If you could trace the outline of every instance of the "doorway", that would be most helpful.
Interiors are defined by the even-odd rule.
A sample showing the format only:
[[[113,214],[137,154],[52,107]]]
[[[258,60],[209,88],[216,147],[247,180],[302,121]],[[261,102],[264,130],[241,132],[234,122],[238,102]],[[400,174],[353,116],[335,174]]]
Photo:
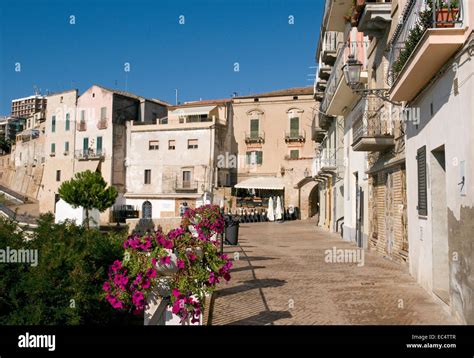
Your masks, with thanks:
[[[431,186],[432,221],[433,261],[432,259],[433,279],[433,292],[444,302],[449,304],[449,255],[448,236],[447,213],[446,183],[445,150],[444,145],[431,152],[430,160],[431,172]]]

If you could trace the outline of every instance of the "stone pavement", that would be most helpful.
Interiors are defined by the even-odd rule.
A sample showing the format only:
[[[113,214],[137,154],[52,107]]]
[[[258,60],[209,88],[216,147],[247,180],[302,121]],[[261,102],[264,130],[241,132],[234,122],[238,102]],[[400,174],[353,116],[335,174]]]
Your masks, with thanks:
[[[211,320],[212,325],[283,325],[300,324],[304,325],[365,324],[385,325],[400,324],[412,325],[421,324],[453,324],[457,323],[438,302],[416,283],[405,268],[371,252],[364,251],[364,266],[359,266],[355,263],[325,263],[325,250],[334,248],[341,249],[356,249],[354,244],[342,241],[339,235],[329,233],[310,221],[291,221],[283,223],[262,223],[240,224],[239,246],[226,246],[224,251],[232,257],[238,255],[231,272],[232,278],[229,283],[221,283],[215,295]]]

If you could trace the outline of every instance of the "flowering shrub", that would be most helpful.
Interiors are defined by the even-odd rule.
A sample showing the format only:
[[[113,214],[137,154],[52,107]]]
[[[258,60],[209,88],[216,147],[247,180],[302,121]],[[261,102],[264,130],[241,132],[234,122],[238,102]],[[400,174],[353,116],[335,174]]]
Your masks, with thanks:
[[[199,321],[203,300],[206,294],[212,292],[221,279],[230,280],[229,272],[232,264],[227,255],[219,253],[219,244],[217,240],[210,239],[217,234],[222,234],[224,227],[224,220],[217,206],[207,205],[194,210],[188,209],[182,219],[181,226],[165,234],[160,229],[152,234],[143,236],[135,235],[129,236],[124,243],[124,257],[122,261],[117,260],[109,267],[109,278],[103,285],[105,299],[115,308],[121,310],[127,310],[139,314],[145,309],[148,295],[155,289],[162,288],[158,293],[163,297],[168,298],[173,313],[180,316],[183,321],[190,318],[193,323]]]

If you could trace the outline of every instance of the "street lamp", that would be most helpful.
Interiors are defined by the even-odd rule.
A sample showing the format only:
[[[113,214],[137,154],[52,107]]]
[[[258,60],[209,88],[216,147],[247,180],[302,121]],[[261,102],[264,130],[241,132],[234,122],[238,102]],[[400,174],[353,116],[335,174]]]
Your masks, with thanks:
[[[351,88],[354,93],[358,93],[365,97],[369,95],[373,95],[381,99],[394,105],[401,105],[401,103],[392,101],[389,98],[387,89],[370,89],[366,88],[364,84],[360,80],[362,68],[362,63],[356,59],[353,54],[349,55],[347,62],[342,68],[345,81],[347,85]]]
[[[355,59],[353,54],[350,54],[346,63],[342,68],[344,77],[347,84],[347,85],[351,87],[356,86],[360,83],[360,78],[362,67],[362,63]]]

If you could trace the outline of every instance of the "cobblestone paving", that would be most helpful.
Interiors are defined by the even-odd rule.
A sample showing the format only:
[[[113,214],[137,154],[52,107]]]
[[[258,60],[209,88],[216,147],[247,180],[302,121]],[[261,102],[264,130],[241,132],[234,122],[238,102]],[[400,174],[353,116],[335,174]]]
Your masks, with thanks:
[[[231,281],[220,285],[216,292],[211,321],[213,325],[284,325],[299,324],[316,325],[339,324],[373,324],[380,325],[403,324],[457,324],[447,311],[411,278],[406,269],[374,253],[364,251],[364,266],[359,266],[355,263],[325,263],[325,250],[334,248],[341,249],[356,249],[354,244],[342,241],[339,235],[329,233],[309,221],[293,221],[282,223],[262,223],[240,224],[239,246],[226,246],[225,250],[231,257],[240,256],[234,262]]]

